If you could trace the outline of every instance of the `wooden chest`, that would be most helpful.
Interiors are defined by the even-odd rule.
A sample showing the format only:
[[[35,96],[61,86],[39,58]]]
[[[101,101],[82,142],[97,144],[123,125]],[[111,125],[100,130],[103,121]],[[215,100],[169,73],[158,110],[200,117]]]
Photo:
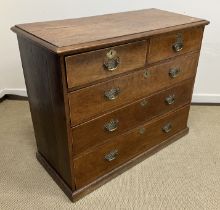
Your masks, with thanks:
[[[192,93],[201,46],[204,28],[209,22],[204,20],[159,10],[155,9],[144,10],[84,18],[16,25],[12,29],[17,35],[28,96],[38,150],[37,158],[70,199],[74,201],[78,199],[155,152],[184,135],[188,132],[187,122]]]

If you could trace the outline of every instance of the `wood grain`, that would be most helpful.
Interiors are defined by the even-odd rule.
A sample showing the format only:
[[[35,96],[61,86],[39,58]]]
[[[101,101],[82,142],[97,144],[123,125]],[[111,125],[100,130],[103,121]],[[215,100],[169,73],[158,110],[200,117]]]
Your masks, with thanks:
[[[69,149],[67,134],[66,120],[64,100],[61,76],[61,72],[59,66],[59,59],[57,55],[52,53],[49,51],[36,45],[29,40],[18,36],[19,47],[27,90],[29,103],[35,134],[38,150],[70,187],[73,190],[72,181],[70,168]]]
[[[144,67],[145,65],[147,49],[147,41],[140,41],[138,42],[131,43],[124,45],[116,46],[111,48],[107,48],[95,51],[92,51],[85,53],[65,57],[66,64],[67,78],[68,86],[69,88],[77,86],[82,85],[103,79],[125,72],[139,68]],[[104,60],[106,57],[106,55],[109,50],[115,50],[120,60],[118,67],[113,71],[108,71],[104,66]]]
[[[104,142],[105,141],[130,129],[151,119],[167,112],[171,110],[174,110],[186,104],[190,103],[194,79],[190,79],[178,85],[150,96],[143,98],[125,106],[111,112],[98,117],[73,128],[72,130],[73,144],[73,154],[79,154],[84,151]],[[112,119],[118,120],[118,127],[115,131],[111,132],[107,131],[103,126]],[[170,105],[164,100],[169,96],[175,95],[175,102]],[[146,105],[142,105],[146,103],[147,101]]]
[[[175,134],[159,144],[156,145],[150,149],[134,157],[116,168],[112,170],[108,173],[100,177],[94,181],[87,185],[79,189],[75,190],[72,194],[72,201],[74,201],[74,202],[78,200],[84,196],[90,193],[99,187],[106,183],[110,181],[124,172],[125,172],[137,164],[166,147],[188,134],[189,130],[188,126],[187,128],[184,129]]]
[[[80,188],[99,177],[107,173],[121,164],[127,161],[136,155],[141,153],[160,143],[175,134],[187,127],[187,120],[188,116],[189,106],[185,106],[187,107],[182,108],[175,112],[170,113],[156,120],[143,125],[128,132],[119,136],[112,138],[111,141],[99,147],[85,155],[83,155],[73,161],[76,173],[75,175],[76,189]],[[114,150],[118,150],[118,154],[115,159],[109,162],[105,159],[105,155]],[[167,123],[171,123],[172,127],[171,132],[165,133],[162,129]],[[144,129],[144,134],[140,133],[140,129]]]
[[[163,89],[187,79],[191,78],[195,76],[198,60],[199,53],[194,53],[190,54],[187,54],[168,61],[164,62],[159,65],[154,66],[147,69],[149,75],[146,79],[144,76],[146,70],[142,70],[114,79],[101,83],[85,88],[75,91],[69,94],[70,113],[72,125],[77,125],[105,112],[128,103],[146,96],[155,92]],[[120,88],[120,92],[118,98],[112,101],[108,100],[104,97],[104,92],[112,89],[113,88]],[[169,73],[170,69],[175,67],[181,69],[180,75],[175,78],[170,78]]]
[[[75,202],[79,200],[81,198],[92,192],[109,181],[113,179],[127,170],[128,170],[134,166],[152,155],[153,155],[159,151],[184,136],[189,133],[189,129],[188,127],[170,137],[164,141],[148,150],[143,152],[124,163],[112,170],[108,173],[100,177],[94,181],[87,185],[79,189],[75,190],[73,190],[67,185],[63,181],[62,177],[59,176],[59,175],[44,158],[44,157],[39,154],[41,153],[36,154],[38,160],[53,179],[57,184],[65,193],[71,201]]]
[[[17,34],[32,118],[37,145],[37,158],[70,199],[74,201],[98,187],[160,149],[169,143],[185,135],[188,131],[187,122],[189,109],[201,45],[204,26],[210,23],[205,20],[156,9],[142,10],[82,18],[16,25],[12,29]],[[109,72],[102,66],[107,52],[111,49],[116,50],[120,59],[119,67],[114,72]],[[183,40],[183,49],[178,53],[173,51],[172,46],[176,41],[180,33]],[[118,120],[118,129],[108,133],[104,125],[114,119]],[[106,92],[114,88],[118,89],[118,96],[113,100],[106,99]],[[105,156],[114,150],[118,151],[113,161],[107,161]],[[174,95],[175,103],[168,105],[165,98]],[[171,123],[171,130],[167,133],[162,130],[167,123]],[[171,69],[179,72],[176,77],[171,78]]]
[[[51,21],[16,25],[12,30],[19,34],[27,36],[26,31],[30,36],[30,38],[58,53],[63,53],[84,48],[88,48],[92,47],[135,39],[142,37],[152,36],[156,34],[178,29],[200,25],[205,25],[209,23],[208,21],[174,13],[155,9],[146,9],[144,10],[134,11],[119,13],[98,16],[74,19]]]
[[[186,30],[172,32],[167,34],[156,36],[150,39],[150,43],[148,56],[147,63],[151,63],[166,59],[177,55],[186,53],[192,51],[197,51],[200,49],[202,40],[204,27],[196,27]],[[182,35],[183,43],[183,49],[179,52],[175,52],[172,47],[172,46],[176,41],[178,33]]]

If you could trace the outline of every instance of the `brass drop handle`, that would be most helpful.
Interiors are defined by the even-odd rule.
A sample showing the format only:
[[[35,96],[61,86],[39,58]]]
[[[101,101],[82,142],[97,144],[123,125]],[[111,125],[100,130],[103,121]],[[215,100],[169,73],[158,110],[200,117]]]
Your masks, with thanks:
[[[144,134],[146,130],[144,127],[140,127],[142,128],[139,128],[139,134]]]
[[[118,124],[120,122],[116,119],[112,119],[104,125],[104,128],[109,132],[113,132],[118,129]]]
[[[172,48],[174,52],[181,52],[179,51],[183,50],[184,45],[183,42],[183,37],[181,33],[178,33],[176,38],[176,42],[172,45]]]
[[[143,75],[146,80],[150,75],[150,74],[149,70],[145,70]]]
[[[173,104],[175,101],[175,95],[170,95],[165,98],[165,102],[169,105]]]
[[[170,123],[168,123],[162,128],[163,132],[168,133],[172,130],[172,124]]]
[[[104,96],[109,100],[115,100],[118,96],[120,93],[120,88],[113,88],[109,90],[104,92]]]
[[[115,149],[111,151],[107,154],[106,154],[104,158],[106,158],[104,159],[110,162],[114,160],[118,154],[118,150],[116,149]]]
[[[171,68],[169,71],[169,75],[171,78],[175,78],[179,75],[181,71],[180,68]]]
[[[145,99],[141,101],[140,104],[142,107],[145,107],[148,103],[149,102]]]
[[[119,65],[120,61],[119,56],[117,56],[117,54],[116,50],[110,49],[112,50],[109,50],[106,54],[106,56],[104,60],[104,64],[103,64],[106,70],[111,71],[113,71],[117,69]]]
[[[183,48],[183,43],[181,42],[177,42],[172,45],[174,46],[172,46],[174,51],[176,52],[180,52]]]

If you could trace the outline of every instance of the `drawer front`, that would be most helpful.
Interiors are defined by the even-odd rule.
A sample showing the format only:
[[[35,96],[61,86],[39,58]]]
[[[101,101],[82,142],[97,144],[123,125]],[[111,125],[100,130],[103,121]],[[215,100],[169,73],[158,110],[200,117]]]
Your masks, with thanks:
[[[66,63],[67,79],[68,87],[70,88],[86,84],[118,74],[128,71],[143,67],[145,66],[147,47],[147,41],[139,41],[137,42],[131,43],[110,48],[103,49],[84,53],[75,55],[69,56],[65,58]]]
[[[186,81],[181,84],[160,92],[149,97],[144,98],[114,111],[75,127],[72,129],[73,145],[73,150],[74,154],[78,154],[84,151],[89,148],[101,143],[108,139],[120,134],[154,117],[162,114],[171,110],[176,109],[186,104],[190,103],[192,91],[194,80],[192,79]]]
[[[111,141],[99,147],[83,156],[79,157],[73,161],[76,187],[77,189],[84,186],[99,177],[107,173],[121,164],[122,164],[138,154],[151,148],[159,144],[164,141],[168,138],[187,127],[187,120],[188,116],[189,106],[187,106],[177,111],[164,116],[147,124],[145,124],[126,133],[122,135],[112,138]]]
[[[156,62],[165,59],[184,53],[192,51],[196,51],[200,49],[202,40],[203,32],[204,27],[195,27],[197,28],[192,28],[187,30],[174,32],[167,34],[161,35],[154,38],[150,39],[150,43],[148,57],[147,62],[150,63]]]
[[[100,115],[111,109],[124,105],[137,99],[139,99],[155,92],[163,89],[187,79],[191,78],[195,76],[197,66],[198,58],[198,53],[193,53],[182,56],[152,67],[146,70],[142,70],[105,82],[75,91],[69,94],[70,114],[72,126],[81,123],[98,115]]]

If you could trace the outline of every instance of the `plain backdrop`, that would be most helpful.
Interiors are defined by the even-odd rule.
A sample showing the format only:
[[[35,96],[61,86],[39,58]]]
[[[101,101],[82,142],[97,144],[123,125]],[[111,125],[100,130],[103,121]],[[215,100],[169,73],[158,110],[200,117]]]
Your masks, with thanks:
[[[191,16],[203,18],[211,21],[211,24],[206,27],[196,81],[193,97],[194,102],[220,102],[220,70],[217,62],[220,61],[220,20],[219,3],[217,0],[207,1],[187,0],[183,1],[169,0],[155,0],[151,1],[143,0],[125,0],[121,1],[115,0],[107,0],[109,1],[97,0],[88,1],[82,0],[39,0],[35,1],[27,0],[1,0],[0,3],[0,60],[0,97],[8,93],[22,95],[26,95],[26,91],[25,86],[16,36],[9,28],[15,24],[41,21],[83,17],[111,13],[149,8],[157,8],[184,14]]]

